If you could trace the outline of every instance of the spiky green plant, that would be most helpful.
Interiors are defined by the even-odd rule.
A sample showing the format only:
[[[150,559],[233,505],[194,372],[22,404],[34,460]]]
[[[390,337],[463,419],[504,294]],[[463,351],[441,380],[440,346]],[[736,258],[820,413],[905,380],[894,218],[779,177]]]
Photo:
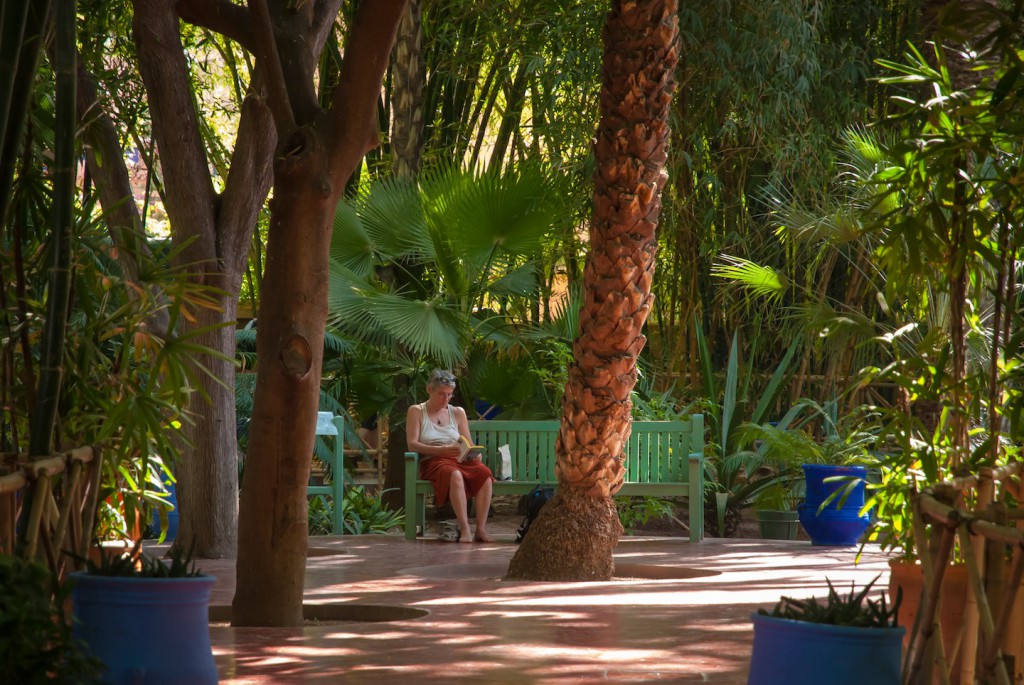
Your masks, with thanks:
[[[812,623],[854,627],[887,628],[898,626],[898,610],[902,600],[902,588],[897,589],[896,599],[891,606],[887,606],[885,594],[881,593],[877,599],[869,599],[868,594],[880,575],[873,579],[858,592],[852,582],[849,594],[841,596],[827,578],[829,593],[824,603],[819,602],[813,597],[806,599],[797,599],[782,597],[771,612],[760,608],[758,614]]]

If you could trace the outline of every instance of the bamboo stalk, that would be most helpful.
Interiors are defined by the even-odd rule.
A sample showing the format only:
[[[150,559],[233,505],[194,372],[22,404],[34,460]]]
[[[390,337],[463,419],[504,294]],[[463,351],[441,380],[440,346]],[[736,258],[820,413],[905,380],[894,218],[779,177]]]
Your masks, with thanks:
[[[31,509],[28,515],[24,536],[24,549],[22,553],[22,558],[30,560],[35,558],[38,547],[38,539],[41,523],[50,489],[50,477],[45,476],[36,480],[29,491],[35,491],[35,496],[31,503]]]
[[[88,448],[94,457],[90,464],[89,477],[87,481],[88,485],[85,496],[83,507],[80,513],[81,526],[78,549],[83,551],[82,557],[87,550],[92,538],[96,510],[98,505],[100,485],[102,474],[102,467],[103,455],[100,448],[95,446]]]
[[[1004,642],[1004,653],[1014,656],[1014,678],[1020,680],[1024,669],[1024,592],[1021,591],[1024,578],[1016,579],[1014,575],[1017,571],[1016,566],[1019,562],[1024,567],[1024,550],[1021,545],[1017,545],[1014,554],[1014,566],[1011,572],[1011,579],[1010,592],[1015,593],[1013,603],[1007,603],[1004,610],[1009,612],[1008,625]],[[1024,526],[1024,521],[1018,519],[1014,522],[1018,533]]]
[[[6,475],[0,478],[0,495],[6,495],[15,493],[21,490],[27,485],[28,481],[27,477],[20,471]]]
[[[987,625],[981,612],[985,607],[984,585],[985,567],[985,536],[972,527],[970,517],[957,525],[960,533],[961,548],[965,558],[973,562],[968,566],[971,582],[968,587],[964,614],[963,629],[964,640],[962,648],[961,673],[961,683],[974,683],[979,646],[979,628],[989,637],[993,628],[990,614]],[[994,499],[994,482],[988,478],[979,478],[977,487],[978,495],[977,509],[986,510]]]
[[[64,496],[61,502],[58,519],[53,538],[60,547],[61,552],[55,574],[59,578],[63,578],[66,565],[64,561],[69,551],[74,552],[68,549],[71,539],[68,534],[72,510],[78,499],[79,483],[82,471],[82,462],[74,461],[69,459],[70,466],[64,480]]]
[[[974,619],[975,623],[974,629],[966,632],[971,649],[964,652],[963,665],[961,672],[961,683],[975,683],[975,669],[979,624],[986,642],[993,642],[995,627],[986,599],[983,575],[984,571],[983,561],[976,552],[974,544],[961,544],[971,581],[968,596],[969,603],[972,595],[976,598]],[[1002,659],[997,657],[995,665],[995,675],[1000,685],[1011,685]],[[971,536],[970,526],[967,522],[960,524],[959,531],[962,542]],[[969,675],[971,679],[964,679]]]
[[[1018,592],[1024,573],[1024,555],[1019,547],[1015,551],[1007,586],[1007,593],[1000,605],[1000,610],[996,623],[995,638],[986,644],[983,656],[983,663],[986,673],[991,672],[995,660],[999,658],[1000,652],[1014,655],[1014,663],[1019,663],[1020,651],[1014,649],[1017,645],[1010,641],[1011,636],[1010,621],[1019,603],[1020,593]],[[1000,651],[1000,640],[1002,640],[1002,648]]]
[[[13,554],[15,538],[15,521],[17,517],[17,510],[14,493],[8,493],[0,491],[0,554]]]
[[[931,682],[931,670],[934,665],[938,664],[940,682],[945,685],[949,684],[949,668],[945,658],[941,627],[938,618],[941,584],[953,549],[954,533],[952,528],[942,527],[937,545],[932,541],[932,559],[925,555],[921,558],[924,575],[924,584],[923,599],[919,617],[922,628],[920,634],[924,641],[923,647],[915,650],[913,635],[907,657],[912,659],[910,669],[905,670],[906,675],[905,682],[925,685]],[[924,524],[921,515],[914,516],[915,534],[919,533],[924,534]],[[918,507],[924,498],[918,497],[914,501]],[[925,655],[934,655],[934,658],[925,659]]]

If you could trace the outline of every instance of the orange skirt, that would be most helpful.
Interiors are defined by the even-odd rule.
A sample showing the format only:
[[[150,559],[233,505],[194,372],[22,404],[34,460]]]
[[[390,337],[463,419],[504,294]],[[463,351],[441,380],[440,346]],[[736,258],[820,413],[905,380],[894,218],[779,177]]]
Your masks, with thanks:
[[[435,498],[435,505],[439,507],[445,504],[449,495],[451,475],[456,470],[460,471],[463,477],[467,499],[472,499],[486,482],[495,480],[492,473],[488,467],[479,460],[475,460],[459,463],[456,457],[434,456],[420,463],[420,477],[433,483]]]

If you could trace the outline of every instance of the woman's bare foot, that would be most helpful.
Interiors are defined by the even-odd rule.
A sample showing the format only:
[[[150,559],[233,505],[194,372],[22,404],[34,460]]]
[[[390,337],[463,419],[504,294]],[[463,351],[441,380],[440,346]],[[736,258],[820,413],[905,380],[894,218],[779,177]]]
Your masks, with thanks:
[[[477,542],[486,542],[484,543],[494,542],[494,538],[488,534],[487,530],[482,530],[478,528],[473,539]]]
[[[468,544],[472,542],[473,538],[470,530],[467,529],[466,531],[460,531],[459,536],[456,542]]]

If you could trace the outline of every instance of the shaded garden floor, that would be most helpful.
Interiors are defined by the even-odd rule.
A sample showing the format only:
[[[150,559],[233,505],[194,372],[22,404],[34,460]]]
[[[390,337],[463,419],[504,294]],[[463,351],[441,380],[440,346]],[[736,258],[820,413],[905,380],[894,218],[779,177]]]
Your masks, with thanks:
[[[376,685],[443,682],[484,683],[700,682],[745,684],[752,641],[751,611],[774,604],[781,595],[823,597],[828,576],[834,584],[865,583],[887,570],[884,555],[867,549],[855,566],[856,548],[820,548],[805,542],[780,542],[745,539],[710,539],[696,546],[681,538],[623,538],[616,552],[617,564],[632,578],[603,583],[574,584],[503,582],[499,578],[516,547],[506,533],[494,544],[461,545],[426,539],[409,542],[398,536],[312,537],[306,576],[306,604],[335,605],[335,614],[401,619],[382,622],[328,621],[298,629],[238,629],[214,623],[211,636],[222,683],[372,683]],[[233,562],[203,561],[200,568],[217,576],[210,615],[224,614],[234,592]],[[402,618],[380,606],[414,609],[418,617]]]

